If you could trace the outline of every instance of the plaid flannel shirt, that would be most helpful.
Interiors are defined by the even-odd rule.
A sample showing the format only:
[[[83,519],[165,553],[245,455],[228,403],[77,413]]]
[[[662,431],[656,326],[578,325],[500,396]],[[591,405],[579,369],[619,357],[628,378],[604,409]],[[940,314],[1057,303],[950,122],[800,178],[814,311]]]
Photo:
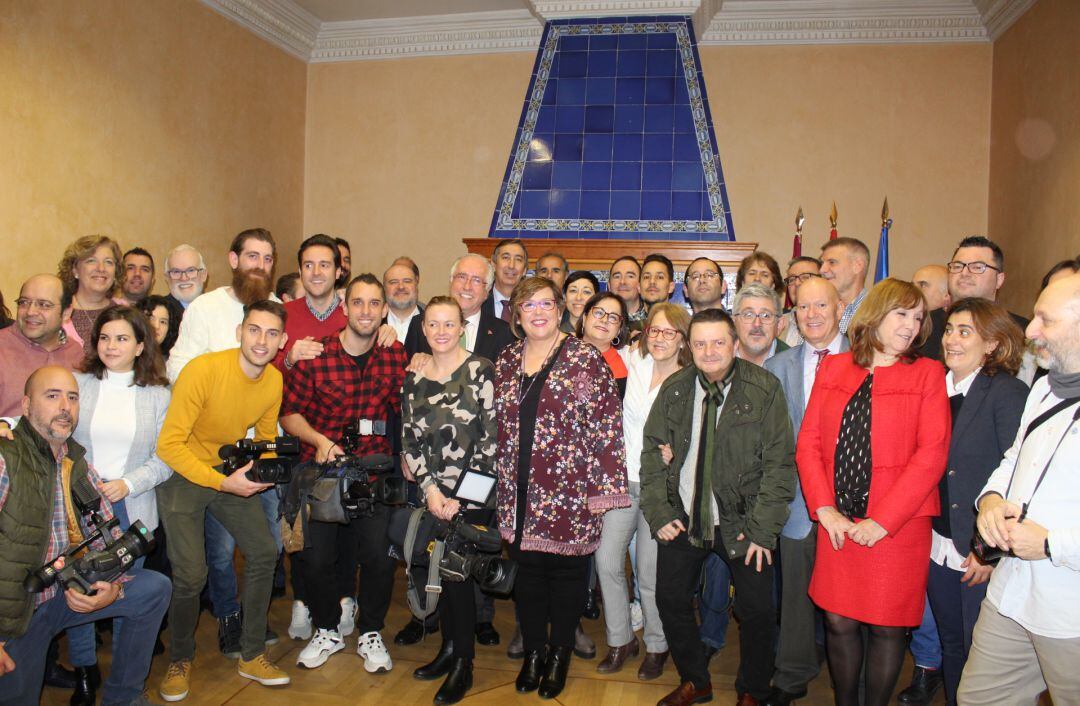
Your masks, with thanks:
[[[56,473],[54,479],[54,491],[48,543],[45,556],[41,557],[41,563],[54,558],[70,546],[61,476],[61,464],[68,452],[65,444],[60,456],[55,462]],[[10,478],[7,472],[6,461],[0,454],[0,511],[5,506],[10,486]],[[34,607],[36,608],[56,595],[60,587],[54,584],[34,597]],[[100,514],[107,522],[113,518],[113,512],[111,504],[102,493]],[[88,465],[88,477],[101,494],[102,481],[94,469]],[[84,518],[80,517],[79,523],[85,537],[91,531]],[[93,548],[100,549],[104,547],[104,543],[99,540],[93,543]],[[114,528],[113,533],[114,537],[119,536],[119,530]],[[122,576],[121,582],[125,580]]]
[[[363,372],[343,347],[338,335],[321,339],[324,349],[322,355],[310,360],[300,360],[286,375],[280,417],[300,413],[312,428],[336,442],[340,441],[344,429],[362,419],[387,421],[386,436],[361,436],[355,453],[360,456],[377,453],[393,454],[390,435],[395,432],[389,421],[400,416],[402,387],[404,380],[407,357],[403,346],[397,342],[387,348],[374,344]],[[313,460],[316,449],[305,443],[301,451],[301,461]]]

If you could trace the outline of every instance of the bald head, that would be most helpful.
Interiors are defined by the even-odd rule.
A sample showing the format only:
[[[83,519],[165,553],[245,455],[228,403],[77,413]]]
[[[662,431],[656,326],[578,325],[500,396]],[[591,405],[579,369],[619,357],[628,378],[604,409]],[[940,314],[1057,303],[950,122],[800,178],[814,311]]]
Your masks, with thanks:
[[[914,273],[912,281],[923,293],[927,301],[929,311],[941,308],[948,308],[952,302],[948,290],[948,271],[943,265],[932,264],[921,267]]]
[[[35,431],[49,443],[55,455],[71,435],[78,422],[79,410],[79,389],[73,374],[66,369],[58,366],[46,366],[37,370],[29,376],[24,386],[23,411],[24,416]]]
[[[796,321],[800,332],[808,344],[815,349],[825,348],[839,335],[839,324],[844,307],[837,289],[830,281],[822,278],[811,278],[798,287],[795,311]]]
[[[63,322],[64,309],[69,302],[65,302],[62,283],[59,277],[51,274],[39,274],[31,277],[21,286],[19,298],[24,304],[17,307],[16,324],[20,333],[28,339],[48,350],[52,350],[59,346],[59,335]]]

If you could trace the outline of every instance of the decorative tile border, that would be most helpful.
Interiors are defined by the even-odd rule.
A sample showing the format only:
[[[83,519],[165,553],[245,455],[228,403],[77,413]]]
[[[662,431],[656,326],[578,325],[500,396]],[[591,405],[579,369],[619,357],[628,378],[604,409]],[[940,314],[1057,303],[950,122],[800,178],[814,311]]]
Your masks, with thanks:
[[[687,18],[664,18],[653,21],[629,21],[586,23],[572,20],[552,21],[546,27],[514,153],[502,189],[490,234],[494,237],[512,232],[527,235],[533,232],[559,233],[587,231],[616,234],[644,233],[657,234],[683,233],[704,234],[710,240],[734,240],[734,233],[705,91],[700,81],[693,31]],[[713,219],[709,221],[694,220],[532,219],[512,218],[512,212],[521,188],[521,182],[559,40],[567,36],[610,35],[674,33],[686,84],[707,194]]]

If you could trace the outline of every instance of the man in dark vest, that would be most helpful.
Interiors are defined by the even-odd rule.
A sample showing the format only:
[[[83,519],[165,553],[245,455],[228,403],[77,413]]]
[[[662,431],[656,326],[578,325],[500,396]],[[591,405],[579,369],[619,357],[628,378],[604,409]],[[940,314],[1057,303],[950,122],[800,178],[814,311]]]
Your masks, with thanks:
[[[132,569],[113,582],[95,582],[93,596],[54,585],[39,593],[28,594],[22,583],[28,574],[67,549],[92,531],[83,517],[76,517],[70,488],[86,477],[100,490],[101,480],[85,459],[85,450],[69,438],[79,419],[79,390],[72,373],[60,367],[44,367],[31,374],[26,383],[22,406],[23,416],[9,438],[0,439],[0,704],[37,703],[42,685],[46,650],[53,636],[67,628],[113,617],[125,619],[113,646],[112,669],[105,684],[103,704],[146,704],[142,691],[151,661],[154,641],[172,591],[167,578],[150,570]],[[106,519],[113,518],[110,502],[101,496],[101,515]]]

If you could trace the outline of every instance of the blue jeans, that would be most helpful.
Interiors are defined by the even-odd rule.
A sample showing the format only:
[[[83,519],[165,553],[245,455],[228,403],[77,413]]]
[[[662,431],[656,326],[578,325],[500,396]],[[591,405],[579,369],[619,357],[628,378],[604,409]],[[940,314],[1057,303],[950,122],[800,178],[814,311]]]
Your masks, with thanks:
[[[220,618],[240,612],[240,604],[238,600],[238,585],[233,563],[236,545],[235,540],[218,520],[213,517],[211,513],[206,513],[204,522],[206,557],[208,572],[209,594],[215,617]],[[282,548],[282,540],[278,521],[280,509],[279,498],[275,488],[264,492],[259,495],[273,538],[280,554]]]
[[[93,641],[92,621],[109,618],[123,618],[128,626],[114,641],[112,667],[104,686],[103,705],[127,704],[140,695],[151,664],[154,641],[171,597],[171,583],[162,575],[149,570],[133,569],[126,574],[131,578],[124,585],[124,596],[103,609],[87,614],[74,612],[68,606],[63,593],[59,593],[36,609],[25,634],[7,642],[3,648],[16,664],[15,670],[0,678],[0,704],[18,704],[37,703],[43,682],[46,652],[51,639],[65,629],[85,625],[91,628],[90,634]]]
[[[731,575],[730,570],[722,558],[713,552],[709,552],[704,564],[701,589],[699,597],[700,635],[702,642],[716,650],[722,649],[726,642],[726,632],[730,617]]]
[[[922,621],[919,627],[912,631],[910,647],[916,666],[931,669],[940,669],[942,665],[942,646],[928,597],[925,602]]]

